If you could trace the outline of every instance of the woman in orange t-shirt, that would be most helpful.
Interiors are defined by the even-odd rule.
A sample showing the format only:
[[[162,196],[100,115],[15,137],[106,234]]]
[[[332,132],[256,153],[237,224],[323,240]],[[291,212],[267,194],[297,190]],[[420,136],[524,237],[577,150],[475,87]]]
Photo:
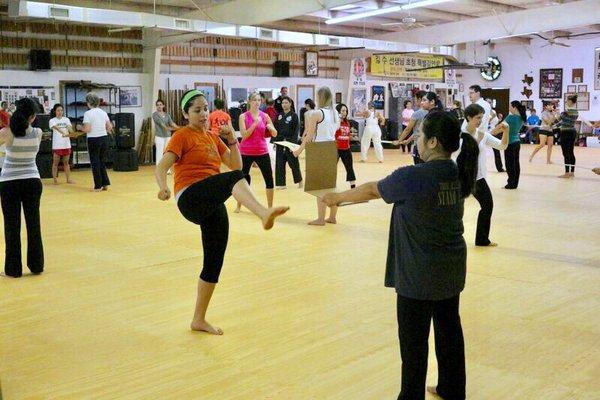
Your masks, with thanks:
[[[184,217],[201,227],[204,258],[203,267],[198,284],[198,291],[195,311],[190,329],[219,335],[223,333],[221,329],[208,323],[205,318],[208,305],[221,271],[228,238],[229,226],[227,212],[224,202],[232,196],[260,218],[264,229],[270,229],[273,225],[275,218],[285,213],[290,207],[278,207],[266,208],[260,204],[241,172],[242,162],[237,140],[233,131],[228,125],[222,125],[220,132],[227,141],[227,145],[218,137],[210,133],[208,123],[208,103],[202,92],[194,89],[185,93],[181,101],[181,106],[184,116],[188,121],[188,125],[174,133],[155,172],[157,182],[159,187],[158,198],[164,201],[171,197],[171,192],[167,185],[167,171],[173,166],[175,193],[178,208]],[[230,172],[220,173],[221,162],[230,168]]]

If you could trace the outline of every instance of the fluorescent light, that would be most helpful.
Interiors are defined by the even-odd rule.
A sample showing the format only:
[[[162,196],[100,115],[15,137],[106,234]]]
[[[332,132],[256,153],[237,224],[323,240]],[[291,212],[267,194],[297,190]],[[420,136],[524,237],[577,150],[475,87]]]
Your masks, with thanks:
[[[324,22],[327,24],[333,24],[345,22],[360,19],[367,17],[375,16],[394,12],[401,11],[403,7],[401,6],[392,6],[394,7],[383,8],[375,10],[359,13],[354,14],[346,16],[334,18],[329,19]]]
[[[454,1],[452,0],[424,0],[419,2],[411,3],[407,4],[401,7],[403,11],[404,10],[414,9],[416,8],[425,7],[442,3],[450,1]]]
[[[490,40],[497,40],[515,37],[531,35],[532,35],[538,32],[536,31],[532,32],[522,33],[507,35],[496,37],[490,38]]]
[[[326,24],[334,24],[351,21],[364,18],[406,10],[429,6],[455,0],[425,0],[417,2],[406,4],[402,6],[395,6],[386,8],[382,8],[374,10],[354,14],[341,17],[332,18],[325,21]],[[339,6],[337,9],[340,10]]]

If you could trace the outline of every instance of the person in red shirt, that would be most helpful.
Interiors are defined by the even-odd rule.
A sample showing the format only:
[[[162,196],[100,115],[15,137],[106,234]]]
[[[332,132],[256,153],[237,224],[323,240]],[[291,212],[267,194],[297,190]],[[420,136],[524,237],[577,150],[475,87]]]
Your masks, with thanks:
[[[4,128],[9,126],[10,116],[11,115],[7,112],[8,104],[5,100],[0,105],[0,129]]]
[[[266,108],[265,112],[271,119],[271,121],[276,121],[279,114],[274,105],[275,104],[273,100],[269,99],[266,104],[267,104],[267,108]]]
[[[338,160],[341,159],[346,170],[347,178],[346,180],[350,183],[351,188],[355,188],[356,177],[353,168],[353,156],[350,148],[351,130],[351,126],[350,122],[347,118],[348,114],[348,108],[345,104],[341,103],[336,106],[336,109],[340,116],[340,127],[335,134],[336,143],[338,151]]]
[[[265,230],[272,228],[275,219],[288,211],[289,207],[272,207],[268,209],[261,205],[245,179],[241,170],[242,162],[238,142],[232,129],[224,124],[219,132],[225,137],[226,143],[210,133],[208,122],[208,103],[202,91],[192,90],[184,93],[180,104],[185,118],[189,121],[187,126],[176,131],[169,142],[163,156],[155,171],[156,180],[159,187],[158,198],[164,202],[171,197],[171,191],[167,184],[167,172],[172,166],[174,170],[174,187],[177,206],[184,218],[201,227],[204,258],[202,271],[198,282],[196,306],[190,328],[195,331],[205,331],[212,334],[221,335],[223,331],[207,322],[205,317],[208,306],[220,274],[228,241],[229,224],[225,202],[231,195],[259,217]],[[227,172],[220,172],[221,163],[227,165],[231,171]]]
[[[209,124],[211,133],[218,136],[220,134],[220,130],[222,126],[229,126],[233,132],[233,129],[230,116],[225,110],[225,103],[223,99],[215,99],[214,102],[215,110],[209,114]]]

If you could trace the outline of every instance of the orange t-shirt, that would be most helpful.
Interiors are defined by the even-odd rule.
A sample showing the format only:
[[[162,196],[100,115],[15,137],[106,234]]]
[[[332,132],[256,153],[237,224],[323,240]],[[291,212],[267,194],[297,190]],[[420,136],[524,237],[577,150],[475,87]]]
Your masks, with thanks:
[[[211,112],[209,116],[209,122],[211,134],[219,135],[219,130],[220,126],[224,125],[228,125],[228,123],[231,119],[230,115],[224,111],[220,110],[216,110]]]
[[[210,134],[210,132],[202,133],[187,126],[176,131],[172,136],[164,152],[171,152],[177,156],[177,160],[174,165],[174,188],[176,193],[193,184],[209,177],[220,173],[221,157],[227,150],[226,146],[219,137]]]

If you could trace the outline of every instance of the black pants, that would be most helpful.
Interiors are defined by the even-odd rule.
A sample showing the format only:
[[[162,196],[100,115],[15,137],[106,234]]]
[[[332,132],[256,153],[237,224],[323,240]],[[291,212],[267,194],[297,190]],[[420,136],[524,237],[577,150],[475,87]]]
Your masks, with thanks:
[[[242,171],[249,185],[251,182],[251,178],[249,173],[252,165],[255,161],[258,166],[265,182],[266,189],[273,189],[274,187],[273,174],[272,170],[271,161],[269,154],[267,154],[256,156],[242,155]]]
[[[576,159],[574,153],[574,148],[576,137],[576,130],[572,129],[562,130],[560,134],[561,147],[563,154],[565,166],[565,172],[567,173],[576,171],[575,170]]]
[[[107,136],[87,139],[87,143],[90,160],[94,181],[94,189],[100,189],[111,184],[108,177],[104,160],[108,149],[108,144],[109,140]]]
[[[518,187],[519,180],[520,174],[520,163],[519,159],[520,149],[520,142],[516,142],[508,145],[507,149],[504,151],[505,157],[506,168],[508,176],[508,180],[506,188],[514,189]]]
[[[346,182],[354,182],[356,179],[355,174],[353,168],[353,158],[352,154],[351,149],[343,150],[338,149],[338,160],[341,159],[346,171]]]
[[[500,150],[494,149],[493,149],[495,165],[498,172],[504,172],[504,169],[502,161],[501,154]]]
[[[276,185],[279,186],[286,186],[286,163],[288,163],[292,171],[294,183],[298,183],[302,181],[302,176],[299,163],[298,158],[293,155],[291,150],[287,148],[282,146],[276,145],[276,167],[275,165]],[[269,164],[270,166],[270,159]]]
[[[21,206],[24,213],[27,231],[27,266],[33,274],[40,274],[44,268],[44,257],[40,221],[40,200],[42,192],[42,183],[40,179],[23,179],[0,183],[0,191],[2,210],[4,218],[5,250],[5,274],[14,277],[22,277],[21,242]]]
[[[402,385],[398,400],[425,400],[425,390],[428,356],[428,340],[431,321],[433,317],[436,356],[438,363],[438,376],[437,393],[445,400],[465,400],[466,384],[464,341],[459,312],[459,295],[446,300],[438,301],[428,301],[412,299],[397,295],[397,306],[398,328],[402,366]]]
[[[182,215],[188,220],[200,226],[201,230],[204,258],[202,271],[200,277],[203,281],[217,284],[222,267],[228,240],[229,225],[227,211],[224,203],[231,195],[233,186],[244,177],[242,171],[236,170],[229,172],[214,175],[190,186],[179,197],[177,205]]]
[[[492,194],[485,178],[483,178],[476,181],[475,190],[473,194],[480,205],[480,210],[478,216],[475,244],[478,246],[486,246],[490,244],[489,235],[491,223],[491,218],[493,210],[493,201]]]

